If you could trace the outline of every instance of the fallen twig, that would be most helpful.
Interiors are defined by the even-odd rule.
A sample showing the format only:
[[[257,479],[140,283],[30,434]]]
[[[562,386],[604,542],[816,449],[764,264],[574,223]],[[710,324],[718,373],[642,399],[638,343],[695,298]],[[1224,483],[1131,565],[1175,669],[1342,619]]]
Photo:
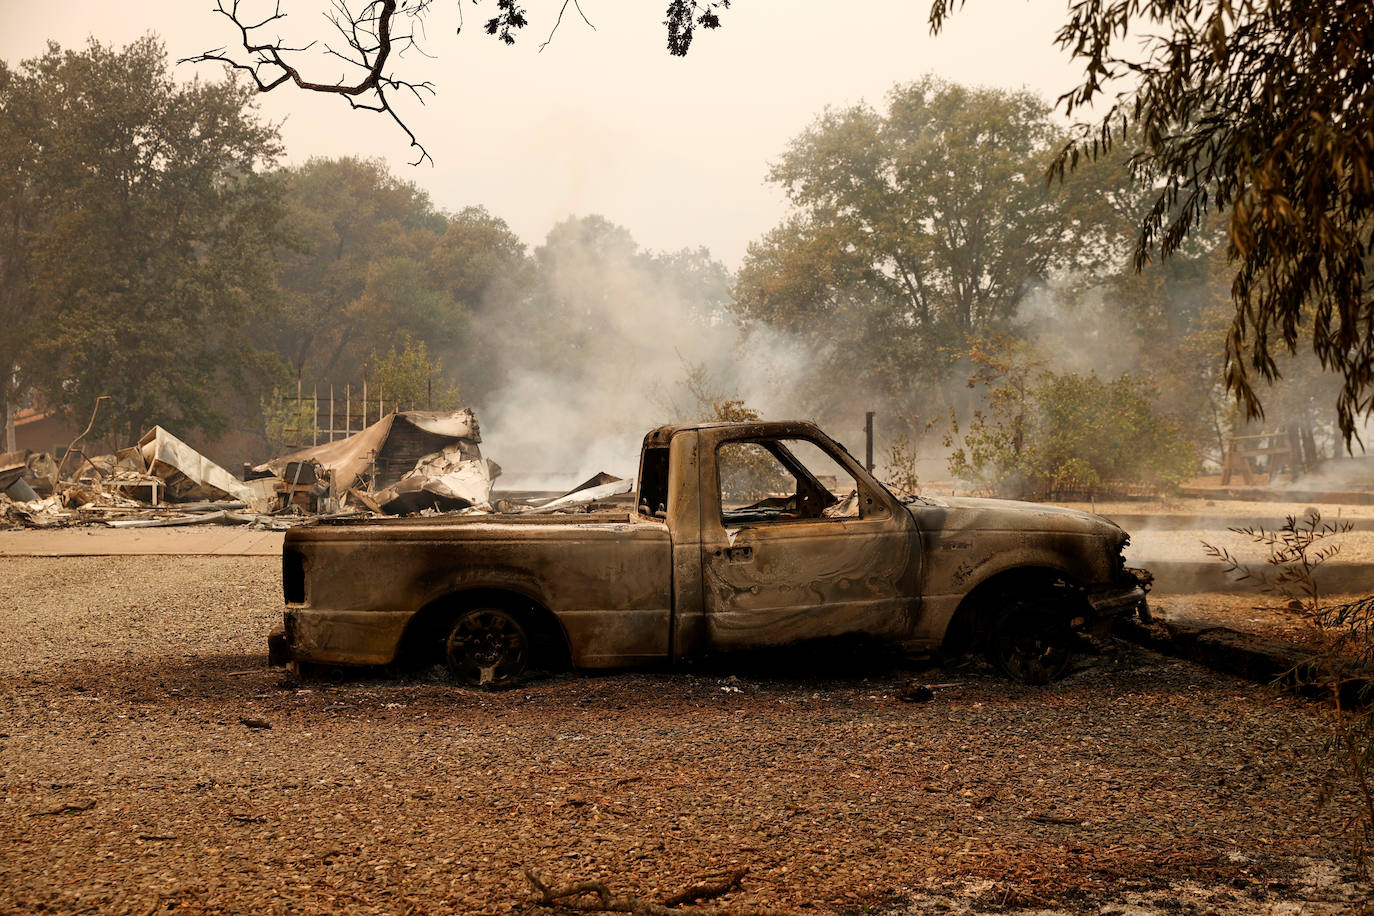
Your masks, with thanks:
[[[680,908],[677,903],[687,903],[721,895],[737,888],[748,869],[741,869],[733,872],[721,883],[695,885],[670,897],[662,904],[631,896],[614,896],[605,882],[593,880],[583,881],[561,887],[552,887],[533,868],[525,867],[524,876],[540,895],[539,904],[581,912],[612,912],[633,914],[637,916],[781,916],[777,911],[763,910],[706,909],[695,907]],[[594,900],[579,899],[594,895]]]
[[[1027,814],[1024,819],[1042,823],[1064,825],[1080,825],[1083,823],[1082,819],[1063,817],[1051,815],[1045,815]]]
[[[717,897],[739,888],[744,877],[748,872],[748,868],[742,868],[730,872],[722,881],[711,883],[705,883],[693,885],[665,899],[663,904],[668,907],[675,907]]]
[[[70,803],[62,805],[52,809],[35,812],[32,812],[27,816],[34,817],[83,812],[94,808],[96,804],[95,799],[87,802]]]

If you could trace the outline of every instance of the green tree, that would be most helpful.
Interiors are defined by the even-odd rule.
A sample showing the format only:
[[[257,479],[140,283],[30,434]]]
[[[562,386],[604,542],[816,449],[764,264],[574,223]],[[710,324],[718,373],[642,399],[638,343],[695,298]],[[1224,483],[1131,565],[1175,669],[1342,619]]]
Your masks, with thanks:
[[[401,409],[419,409],[452,410],[462,406],[460,390],[443,375],[441,362],[432,358],[424,342],[418,342],[406,339],[399,346],[393,345],[385,354],[374,351],[369,359],[369,376],[374,380],[375,390],[387,405],[395,404]]]
[[[1025,334],[1047,352],[1060,369],[1091,370],[1108,377],[1127,371],[1152,383],[1157,395],[1154,406],[1179,422],[1187,437],[1218,462],[1234,424],[1234,411],[1225,393],[1222,368],[1229,300],[1223,237],[1213,233],[1195,238],[1187,251],[1137,272],[1125,262],[1113,273],[1054,284],[1054,309],[1047,315],[1027,316]]]
[[[875,378],[886,391],[903,391],[914,374],[930,382],[943,377],[966,335],[1005,323],[1028,288],[1059,272],[1103,267],[1111,262],[1123,224],[1115,205],[1121,189],[1114,184],[1065,190],[1047,186],[1041,176],[1065,137],[1042,100],[1029,93],[967,88],[928,78],[892,90],[885,114],[864,105],[826,113],[791,143],[769,176],[785,190],[795,210],[787,222],[750,247],[735,287],[737,310],[743,316],[834,342],[841,372]]]
[[[225,424],[226,389],[250,390],[261,366],[243,330],[272,303],[267,261],[280,215],[275,182],[262,171],[279,152],[276,129],[259,121],[250,104],[252,92],[230,80],[179,85],[171,80],[161,43],[149,36],[117,51],[92,40],[82,51],[65,51],[51,43],[45,54],[2,72],[0,98],[5,134],[0,140],[7,172],[0,189],[8,234],[0,300],[8,318],[22,312],[13,337],[7,327],[5,363],[38,388],[47,403],[84,418],[99,395],[112,395],[112,408],[102,414],[102,428],[123,442],[153,423],[217,433]]]
[[[485,403],[488,395],[502,384],[507,367],[507,345],[520,349],[521,328],[532,329],[537,317],[529,309],[535,278],[534,264],[520,240],[504,221],[479,207],[468,207],[449,217],[444,234],[431,250],[428,262],[432,281],[461,311],[457,325],[429,341],[429,349],[442,360],[447,374],[452,377],[471,403]]]
[[[37,121],[36,100],[28,94],[22,76],[0,60],[0,324],[6,329],[0,336],[0,421],[5,424],[5,439],[0,441],[0,450],[12,447],[12,415],[30,382],[25,373],[33,367],[25,357],[31,344],[31,336],[37,325],[38,305],[34,298],[32,240],[45,222],[45,215],[38,201],[38,160],[29,127]]]
[[[1139,225],[1134,259],[1140,266],[1156,252],[1168,257],[1215,212],[1226,212],[1233,315],[1225,349],[1225,384],[1252,418],[1263,412],[1256,379],[1272,382],[1282,375],[1279,353],[1297,351],[1304,337],[1320,363],[1342,381],[1335,399],[1339,428],[1348,446],[1355,437],[1355,421],[1374,412],[1374,285],[1368,269],[1374,231],[1374,19],[1365,0],[1312,3],[1289,0],[1108,0],[1073,4],[1056,41],[1083,69],[1083,80],[1059,99],[1069,115],[1106,99],[1099,119],[1083,126],[1054,163],[1058,174],[1125,144],[1140,147],[1129,163],[1139,185],[1154,199]],[[963,0],[935,0],[930,15],[935,32]]]
[[[346,158],[336,160],[314,159],[283,174],[288,224],[296,236],[294,244],[279,246],[277,280],[283,307],[276,319],[261,329],[260,345],[277,350],[294,374],[327,380],[360,378],[367,356],[376,349],[399,343],[405,334],[422,341],[444,336],[460,326],[462,310],[436,281],[430,259],[447,229],[447,220],[413,183],[397,180],[381,162]]]

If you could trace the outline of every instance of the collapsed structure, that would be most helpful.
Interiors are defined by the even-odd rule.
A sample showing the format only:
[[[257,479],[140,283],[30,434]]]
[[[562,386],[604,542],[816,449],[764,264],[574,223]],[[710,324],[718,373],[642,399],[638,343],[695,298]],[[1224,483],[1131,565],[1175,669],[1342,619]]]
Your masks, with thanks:
[[[480,426],[470,408],[453,411],[397,411],[347,438],[294,452],[259,465],[254,472],[270,474],[286,484],[289,503],[304,497],[322,511],[335,511],[358,504],[378,513],[397,514],[426,510],[489,509],[493,481],[502,471],[496,463],[480,456]]]
[[[88,523],[127,527],[215,523],[285,528],[319,515],[360,514],[395,515],[449,512],[548,512],[572,509],[628,491],[632,482],[601,473],[561,497],[500,501],[494,511],[490,494],[501,467],[480,454],[480,426],[472,410],[394,412],[349,437],[286,454],[245,471],[243,481],[158,425],[147,431],[134,445],[111,454],[88,456],[72,447],[59,462],[45,453],[19,452],[0,455],[0,526],[44,527]]]

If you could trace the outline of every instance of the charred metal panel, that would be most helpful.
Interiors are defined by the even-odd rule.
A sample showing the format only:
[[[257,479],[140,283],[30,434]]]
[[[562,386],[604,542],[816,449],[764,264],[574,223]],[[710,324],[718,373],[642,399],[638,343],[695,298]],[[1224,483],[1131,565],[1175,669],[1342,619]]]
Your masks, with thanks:
[[[948,623],[963,597],[994,576],[1013,570],[1032,568],[1053,571],[1073,583],[1088,585],[1111,582],[1116,574],[1115,564],[1126,536],[1119,527],[1096,515],[1047,505],[994,499],[946,498],[937,505],[911,505],[909,509],[923,535],[925,574],[922,586],[925,608],[914,640],[934,645],[943,640]]]
[[[913,533],[882,520],[844,520],[782,522],[722,531],[719,538],[708,535],[703,544],[703,565],[712,646],[725,648],[773,645],[852,633],[901,638],[911,629],[915,610],[914,591],[905,587],[913,549]]]
[[[557,614],[570,637],[575,664],[590,667],[629,663],[667,656],[671,605],[670,541],[665,524],[620,516],[615,522],[588,515],[588,521],[477,518],[470,522],[439,526],[414,523],[304,527],[288,532],[285,549],[300,552],[309,571],[308,604],[293,611],[301,625],[327,626],[330,620],[350,621],[352,612],[394,614],[406,619],[432,602],[472,589],[504,589],[524,596]],[[345,628],[359,643],[354,647],[359,658],[394,657],[400,630]],[[311,661],[306,649],[300,660]]]
[[[783,436],[811,441],[848,469],[860,486],[861,517],[779,520],[727,528],[722,520],[719,477],[715,451],[721,443],[778,435],[744,426],[702,431],[700,484],[702,545],[700,562],[711,647],[738,648],[783,644],[855,633],[901,638],[913,631],[918,603],[919,540],[912,518],[841,450],[810,424],[797,424],[798,429]]]
[[[676,659],[704,652],[708,644],[705,615],[701,563],[701,522],[699,433],[694,430],[679,432],[670,441],[669,501],[668,518],[673,547],[672,578],[674,616],[673,621],[672,654]]]
[[[389,434],[374,460],[377,468],[377,476],[373,487],[379,490],[396,484],[413,469],[421,458],[431,454],[443,451],[445,447],[456,443],[453,437],[425,429],[409,420],[407,414],[402,413],[397,415],[390,428]],[[464,447],[464,458],[480,456],[479,451],[458,439],[456,444]]]
[[[305,609],[295,612],[292,651],[294,660],[324,664],[379,665],[391,662],[395,655],[395,648],[411,615],[406,612],[384,611],[334,611],[327,614],[314,614]]]

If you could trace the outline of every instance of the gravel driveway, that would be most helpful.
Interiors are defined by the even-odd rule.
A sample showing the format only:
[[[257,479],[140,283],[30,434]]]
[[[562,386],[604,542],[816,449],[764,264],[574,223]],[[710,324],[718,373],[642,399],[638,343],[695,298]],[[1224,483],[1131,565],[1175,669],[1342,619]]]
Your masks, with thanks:
[[[548,676],[502,694],[460,690],[437,677],[299,683],[265,667],[265,634],[279,614],[278,561],[261,557],[0,558],[0,911],[19,913],[506,913],[538,910],[521,869],[531,866],[553,882],[603,878],[616,892],[655,900],[737,868],[749,868],[741,889],[703,904],[731,911],[833,912],[1346,913],[1360,888],[1347,880],[1336,810],[1321,807],[1323,720],[1318,706],[1130,647],[1116,646],[1048,689],[1001,682],[981,663],[924,672],[882,659],[860,669],[794,653],[675,672]],[[898,696],[910,678],[935,686],[930,702],[905,702]]]

